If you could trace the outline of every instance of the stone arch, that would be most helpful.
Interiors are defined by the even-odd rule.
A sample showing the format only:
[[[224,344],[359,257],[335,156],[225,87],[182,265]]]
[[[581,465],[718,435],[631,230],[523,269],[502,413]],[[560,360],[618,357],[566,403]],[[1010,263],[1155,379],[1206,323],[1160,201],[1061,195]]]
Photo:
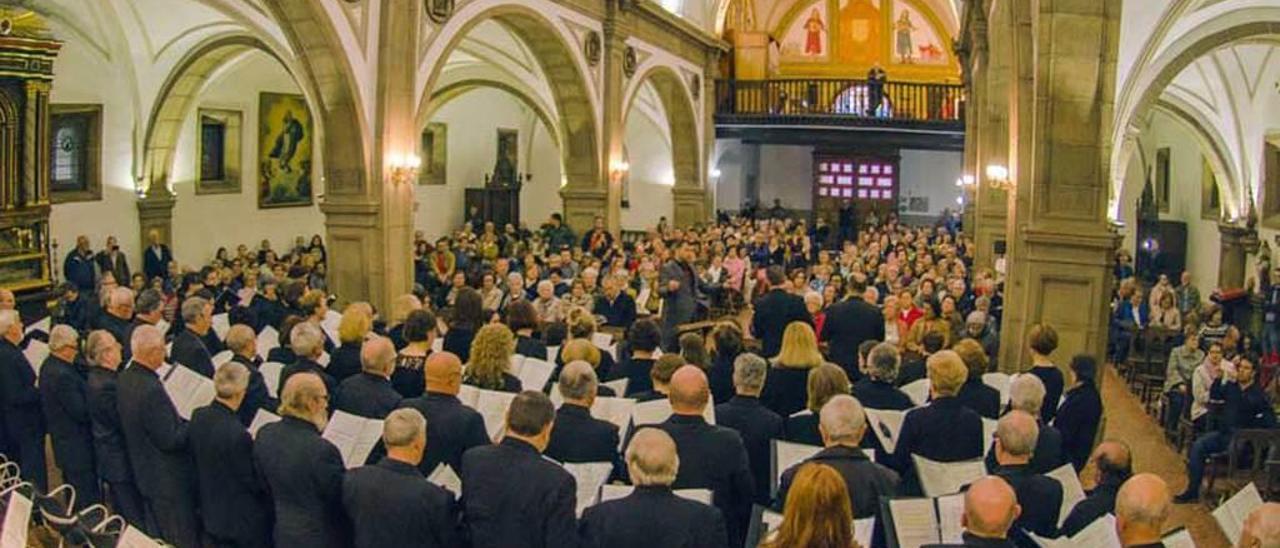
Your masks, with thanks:
[[[1163,112],[1186,129],[1194,136],[1207,159],[1217,181],[1220,203],[1226,204],[1225,188],[1239,188],[1243,179],[1241,174],[1235,169],[1235,163],[1227,160],[1229,147],[1218,131],[1212,127],[1199,111],[1182,101],[1170,98],[1162,98],[1153,106],[1153,110]],[[1144,158],[1144,165],[1148,164]]]
[[[604,183],[598,119],[599,99],[589,82],[586,64],[571,31],[547,15],[558,11],[554,4],[547,3],[517,2],[510,0],[479,0],[465,5],[438,31],[418,67],[419,113],[432,109],[433,89],[443,70],[444,62],[473,28],[483,21],[493,20],[504,26],[530,49],[549,85],[558,122],[547,127],[558,134],[557,138],[561,151],[564,177],[568,185],[581,188],[602,188]]]
[[[491,88],[499,90],[511,96],[530,109],[547,129],[554,144],[560,147],[559,136],[554,119],[554,111],[521,86],[490,78],[469,78],[450,83],[433,92],[424,108],[418,111],[417,127],[424,127],[440,109],[451,101],[471,91],[482,88]]]
[[[662,105],[666,118],[670,140],[675,179],[673,216],[677,219],[702,220],[705,207],[694,212],[692,205],[680,199],[680,189],[704,190],[704,175],[701,167],[703,158],[703,141],[696,104],[684,78],[672,67],[655,63],[640,67],[630,82],[623,100],[624,127],[640,89],[645,82],[651,83]],[[676,225],[684,224],[677,220]]]

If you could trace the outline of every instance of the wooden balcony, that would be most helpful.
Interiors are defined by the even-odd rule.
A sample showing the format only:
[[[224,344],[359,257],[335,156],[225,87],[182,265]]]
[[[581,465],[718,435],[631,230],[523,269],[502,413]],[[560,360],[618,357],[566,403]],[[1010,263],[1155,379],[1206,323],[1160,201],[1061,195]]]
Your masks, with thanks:
[[[716,121],[718,125],[769,125],[773,126],[866,127],[884,130],[903,129],[923,129],[949,132],[964,131],[965,87],[957,84],[894,82],[871,85],[864,79],[779,79],[750,81],[722,80],[716,82]]]

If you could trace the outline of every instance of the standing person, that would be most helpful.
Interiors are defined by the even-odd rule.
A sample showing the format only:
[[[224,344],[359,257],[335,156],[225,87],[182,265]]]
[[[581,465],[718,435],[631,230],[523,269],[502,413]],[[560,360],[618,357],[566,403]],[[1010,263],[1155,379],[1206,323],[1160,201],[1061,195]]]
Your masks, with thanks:
[[[597,397],[598,381],[594,369],[587,361],[571,361],[564,366],[557,383],[563,402],[555,416],[555,425],[544,454],[557,461],[566,463],[609,462],[614,464],[616,473],[620,475],[623,470],[618,451],[620,445],[619,428],[613,423],[593,417],[590,411]]]
[[[726,402],[715,406],[717,424],[737,431],[741,437],[746,450],[755,488],[755,503],[767,504],[770,498],[771,482],[771,440],[783,438],[784,419],[763,405],[759,398],[765,384],[769,367],[764,359],[754,354],[744,352],[733,361],[733,380],[735,395]]]
[[[687,241],[676,246],[673,256],[662,266],[658,288],[658,293],[662,297],[663,317],[662,329],[664,350],[671,352],[678,352],[678,326],[694,320],[700,288],[700,280],[694,272],[693,265],[695,258],[693,246]]]
[[[883,101],[884,95],[884,86],[887,81],[887,74],[883,68],[876,62],[869,71],[867,77],[868,103],[865,115],[869,117],[875,117]]]
[[[1089,492],[1086,498],[1078,502],[1063,519],[1059,532],[1061,536],[1073,536],[1099,518],[1114,512],[1117,492],[1125,481],[1132,475],[1132,460],[1130,448],[1125,442],[1116,440],[1106,440],[1100,444],[1091,457],[1094,464],[1095,481],[1093,490]]]
[[[458,401],[457,395],[460,391],[462,364],[456,355],[448,352],[438,352],[431,355],[425,362],[425,393],[421,396],[402,400],[399,406],[403,408],[413,408],[425,417],[431,426],[427,432],[427,448],[419,467],[423,475],[431,475],[439,464],[447,464],[458,474],[461,470],[462,455],[470,448],[490,444],[482,415]]]
[[[127,280],[131,280],[130,271],[126,256],[120,251],[116,237],[112,235],[107,237],[105,248],[95,256],[95,262],[99,272],[112,272],[116,280],[122,283]]]
[[[885,336],[885,323],[882,313],[872,304],[865,301],[862,296],[866,289],[866,283],[862,278],[854,276],[847,281],[846,288],[849,296],[844,300],[830,307],[827,312],[820,340],[829,343],[829,353],[833,362],[842,367],[851,379],[857,380],[863,378],[857,363],[857,350],[864,341],[870,340],[883,341]]]
[[[63,276],[78,287],[82,293],[93,294],[97,275],[93,252],[91,251],[88,236],[81,235],[76,238],[76,247],[69,251],[64,261],[63,268]]]
[[[812,326],[813,322],[803,298],[787,291],[787,279],[782,266],[774,265],[767,268],[765,273],[770,289],[761,297],[755,301],[751,329],[752,334],[761,341],[761,352],[764,357],[772,358],[778,355],[782,345],[783,333],[792,322],[804,322]]]
[[[61,470],[65,481],[76,489],[78,510],[101,502],[99,481],[95,473],[92,430],[87,394],[86,372],[78,365],[77,358],[79,338],[75,330],[66,324],[53,327],[49,335],[50,354],[42,366],[39,387],[44,413],[51,439],[56,463]]]
[[[85,350],[90,366],[87,382],[87,403],[90,415],[96,474],[106,486],[110,507],[129,523],[141,528],[144,532],[149,531],[142,498],[133,479],[117,407],[117,371],[122,361],[122,349],[111,334],[103,329],[89,333]]]
[[[1067,392],[1053,423],[1062,435],[1062,456],[1079,472],[1084,466],[1087,460],[1099,427],[1103,413],[1102,401],[1097,389],[1096,372],[1096,360],[1091,356],[1082,354],[1073,357],[1070,366],[1076,381]],[[1043,406],[1050,405],[1047,396]]]
[[[964,546],[996,548],[1015,548],[1015,544],[1009,537],[1010,529],[1022,510],[1018,503],[1014,489],[1004,480],[997,476],[987,476],[973,482],[965,493],[965,511],[962,521],[965,529],[962,535]]]
[[[995,433],[993,452],[998,465],[993,474],[1002,478],[1013,487],[1022,510],[1014,525],[1016,529],[1031,532],[1042,537],[1052,537],[1056,535],[1063,494],[1062,485],[1057,480],[1031,470],[1030,462],[1039,434],[1036,418],[1022,410],[1012,410],[1000,419]]]
[[[148,232],[149,245],[144,251],[144,273],[149,281],[158,278],[165,280],[169,280],[169,264],[173,261],[173,257],[168,246],[163,244],[159,230],[153,229]]]
[[[271,411],[278,407],[278,401],[270,396],[264,377],[259,369],[264,360],[257,355],[256,336],[252,328],[243,324],[232,325],[226,337],[227,348],[233,353],[231,361],[245,366],[249,375],[245,398],[237,409],[237,414],[242,424],[246,426],[250,425],[259,409]]]
[[[33,483],[42,491],[47,490],[47,478],[44,443],[45,427],[40,394],[36,387],[37,379],[34,370],[19,346],[24,337],[24,328],[17,310],[0,310],[0,407],[3,411],[3,425],[24,479]]]
[[[211,353],[204,343],[205,338],[211,329],[213,304],[201,297],[189,297],[182,303],[181,312],[184,328],[174,339],[170,358],[175,364],[184,366],[207,378],[212,378],[215,371]]]
[[[1064,388],[1065,381],[1062,373],[1053,362],[1050,356],[1056,349],[1058,345],[1058,336],[1055,329],[1047,324],[1038,324],[1031,327],[1029,338],[1032,364],[1029,373],[1039,377],[1045,387],[1046,393],[1040,417],[1042,422],[1046,424],[1052,423],[1057,411]]]

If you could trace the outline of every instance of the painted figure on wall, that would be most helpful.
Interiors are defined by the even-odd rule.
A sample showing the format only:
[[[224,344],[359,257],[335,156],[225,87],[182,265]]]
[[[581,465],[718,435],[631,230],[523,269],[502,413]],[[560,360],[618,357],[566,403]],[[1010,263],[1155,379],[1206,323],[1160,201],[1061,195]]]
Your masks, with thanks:
[[[903,10],[895,25],[896,37],[896,50],[901,63],[908,64],[913,63],[914,59],[914,49],[912,33],[917,29],[912,22],[909,11]]]
[[[810,16],[805,25],[807,35],[804,50],[805,55],[821,55],[823,52],[823,46],[822,35],[826,31],[826,27],[822,17],[816,8],[811,11]]]
[[[259,207],[273,207],[310,205],[312,201],[311,182],[312,156],[312,120],[304,98],[300,95],[261,93],[259,107]]]

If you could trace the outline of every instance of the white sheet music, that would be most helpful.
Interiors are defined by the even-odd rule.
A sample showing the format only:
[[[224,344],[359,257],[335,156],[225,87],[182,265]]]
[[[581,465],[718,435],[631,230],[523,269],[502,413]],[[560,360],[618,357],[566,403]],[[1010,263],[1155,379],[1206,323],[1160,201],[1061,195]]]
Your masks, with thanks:
[[[782,474],[789,468],[806,460],[821,451],[822,447],[784,441],[775,439],[771,440],[773,457],[772,484],[775,489],[779,487]]]
[[[1069,539],[1067,545],[1075,547],[1106,548],[1121,548],[1121,544],[1117,536],[1114,515],[1108,514],[1098,519]]]
[[[599,501],[601,503],[625,497],[631,494],[635,490],[634,486],[626,485],[604,485],[601,489]],[[712,492],[708,489],[678,489],[673,491],[674,494],[683,498],[708,505],[712,505]]]
[[[938,514],[940,542],[944,543],[963,544],[962,534],[964,529],[962,523],[962,518],[964,514],[964,494],[959,493],[935,499]]]
[[[443,352],[444,348],[443,345],[444,343],[443,336],[434,338],[431,349],[433,353],[439,352]]]
[[[526,357],[522,355],[518,354],[512,354],[509,364],[508,371],[514,374],[519,371]]]
[[[229,315],[226,313],[212,315],[212,327],[216,335],[219,340],[225,340],[226,336],[230,328]]]
[[[546,357],[546,361],[553,363],[555,363],[559,356],[560,346],[549,346],[545,349],[547,350]]]
[[[640,291],[635,300],[637,314],[642,315],[647,315],[648,313],[646,306],[651,294],[650,288],[646,287]]]
[[[463,385],[458,395],[459,400],[464,404],[480,413],[485,422],[486,430],[491,439],[498,439],[504,430],[507,410],[516,394],[497,391],[479,389],[469,385]]]
[[[999,391],[1000,397],[1000,404],[1002,408],[1009,402],[1009,388],[1012,380],[1016,375],[1012,376],[1004,373],[996,372],[983,374],[982,379],[983,383]]]
[[[46,317],[31,324],[24,329],[24,336],[28,336],[35,332],[41,332],[47,334],[50,332],[52,325],[50,316],[46,316]]]
[[[887,454],[893,454],[896,449],[896,445],[907,411],[889,410],[881,410],[866,408],[865,410],[871,428]]]
[[[183,419],[190,420],[191,416],[195,409],[208,405],[214,400],[215,390],[213,381],[184,366],[175,366],[162,380],[164,388],[178,413]]]
[[[249,426],[248,431],[255,440],[260,429],[265,426],[283,420],[280,416],[264,409],[258,409]]]
[[[460,497],[462,492],[461,480],[457,473],[447,463],[440,463],[427,479],[428,481],[452,492],[455,497]]]
[[[673,414],[670,403],[667,399],[660,399],[635,404],[632,419],[633,423],[637,426],[662,423]],[[703,412],[703,418],[709,424],[715,424],[714,407],[708,403]]]
[[[626,389],[630,379],[624,378],[599,384],[611,388],[618,397],[621,397],[626,394]]]
[[[933,500],[928,498],[911,498],[909,499],[891,499],[888,504],[893,520],[894,533],[897,538],[900,548],[918,548],[924,544],[940,543],[939,526]]]
[[[1197,548],[1188,530],[1184,528],[1179,528],[1162,538],[1165,548]]]
[[[26,548],[27,544],[29,528],[33,507],[31,499],[15,490],[10,493],[3,520],[3,527],[0,531],[0,548]]]
[[[265,362],[259,366],[258,370],[263,375],[263,379],[270,396],[273,398],[279,398],[277,393],[280,378],[285,365],[278,362]]]
[[[1081,501],[1085,499],[1085,493],[1077,475],[1072,465],[1068,463],[1049,472],[1045,475],[1058,481],[1062,486],[1063,494],[1058,523],[1059,528],[1072,509]]]
[[[320,327],[326,335],[336,346],[340,346],[341,342],[339,336],[339,326],[341,319],[341,314],[333,310],[329,310],[326,314],[325,318],[321,322]]]
[[[211,360],[215,370],[219,369],[224,365],[230,362],[234,358],[234,353],[229,350],[225,350],[211,357]]]
[[[580,518],[583,511],[588,507],[596,504],[600,490],[607,480],[613,469],[613,464],[608,462],[595,462],[591,463],[564,463],[563,467],[575,478],[577,490],[576,509],[577,514]]]
[[[322,437],[337,447],[342,456],[346,468],[351,469],[364,464],[373,448],[380,439],[383,428],[383,420],[364,418],[341,411],[335,411],[322,435]]]
[[[930,392],[931,384],[928,378],[916,380],[899,388],[908,395],[914,405],[918,406],[923,405],[927,402]]]
[[[984,448],[984,457],[991,451],[994,437],[998,424],[997,420],[982,417],[983,437],[982,447]]]
[[[596,332],[591,335],[591,341],[599,350],[608,351],[613,343],[613,336],[608,333]]]
[[[23,353],[29,363],[37,378],[40,376],[40,370],[45,360],[50,353],[49,345],[42,341],[33,339],[28,341],[27,346]]]
[[[171,324],[167,321],[163,319],[159,319],[155,325],[156,328],[163,334],[167,334],[171,328]],[[130,344],[126,341],[121,344]]]
[[[116,548],[161,548],[161,544],[140,531],[131,525],[127,525],[117,541]]]
[[[272,349],[279,347],[279,332],[273,327],[268,325],[263,328],[256,338],[256,348],[258,355],[265,360]]]
[[[1264,503],[1254,483],[1250,483],[1220,505],[1217,509],[1213,510],[1212,515],[1222,529],[1229,542],[1234,545],[1238,542],[1243,529],[1244,521],[1252,511]]]
[[[980,459],[945,463],[933,461],[914,454],[912,456],[920,483],[925,495],[932,497],[938,497],[959,492],[966,485],[983,477],[987,474],[984,462]]]
[[[547,385],[555,371],[555,364],[534,358],[526,358],[521,361],[519,368],[512,371],[512,374],[519,378],[522,384],[523,389],[540,391]]]

